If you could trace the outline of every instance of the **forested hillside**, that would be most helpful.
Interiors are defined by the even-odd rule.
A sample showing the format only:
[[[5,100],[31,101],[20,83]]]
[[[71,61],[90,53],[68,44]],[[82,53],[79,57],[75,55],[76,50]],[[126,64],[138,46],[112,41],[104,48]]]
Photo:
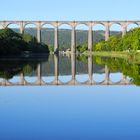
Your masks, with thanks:
[[[59,49],[61,50],[65,50],[69,48],[70,48],[71,42],[71,30],[67,29],[59,29],[58,33]],[[53,46],[54,42],[54,29],[52,28],[43,28],[41,31],[41,41],[46,44],[50,47],[51,46]],[[76,30],[76,44],[77,46],[83,44],[87,43],[88,39],[88,31],[86,30]],[[94,31],[93,34],[93,42],[95,43],[101,40],[104,40],[104,31],[102,30],[97,30],[99,31]],[[30,34],[36,37],[37,32],[35,28],[28,28],[24,30],[26,31],[25,32]],[[112,35],[113,34],[120,34],[120,32],[114,31],[113,31],[109,33]],[[14,30],[17,31],[17,29]]]

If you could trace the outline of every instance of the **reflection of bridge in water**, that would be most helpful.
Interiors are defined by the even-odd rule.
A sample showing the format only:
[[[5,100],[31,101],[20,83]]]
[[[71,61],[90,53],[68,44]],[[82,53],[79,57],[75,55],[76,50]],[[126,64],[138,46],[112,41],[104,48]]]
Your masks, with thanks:
[[[15,83],[7,80],[5,79],[3,79],[0,83],[1,86],[14,86],[27,85],[31,86],[44,85],[44,86],[51,85],[130,85],[132,84],[130,80],[126,79],[128,78],[122,74],[122,77],[120,81],[116,82],[111,81],[110,76],[110,72],[107,66],[105,66],[105,79],[101,82],[97,82],[94,80],[92,56],[88,56],[88,80],[84,82],[77,81],[76,76],[76,54],[71,53],[71,80],[67,82],[64,82],[60,81],[59,76],[59,57],[56,55],[54,55],[54,80],[51,82],[47,82],[43,80],[42,72],[41,71],[42,67],[41,64],[38,64],[37,69],[37,78],[35,82],[28,82],[25,78],[23,73],[20,73],[20,77],[18,82]]]

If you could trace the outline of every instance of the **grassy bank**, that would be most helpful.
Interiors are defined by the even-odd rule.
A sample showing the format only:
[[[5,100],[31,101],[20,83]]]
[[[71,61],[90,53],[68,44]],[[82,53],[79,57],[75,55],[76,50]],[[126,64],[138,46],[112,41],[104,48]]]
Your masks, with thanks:
[[[90,54],[89,53],[96,56],[100,56],[109,57],[113,57],[126,58],[129,56],[130,56],[131,53],[129,52],[118,52],[112,51],[106,52],[108,51],[102,51],[104,52],[100,51],[100,52],[97,51],[95,52],[90,53],[92,52],[85,52],[86,54]]]
[[[133,52],[119,51],[99,51],[101,52],[97,51],[93,52],[85,51],[83,54],[87,56],[90,55],[98,56],[103,57],[114,57],[119,58],[132,60],[138,63],[140,63],[140,52]]]
[[[86,51],[82,54],[87,55],[93,55],[97,56],[110,57],[115,57],[124,58],[128,58],[129,56],[140,55],[140,53],[134,52],[128,52],[124,51],[126,52],[122,51],[100,51],[90,52]]]

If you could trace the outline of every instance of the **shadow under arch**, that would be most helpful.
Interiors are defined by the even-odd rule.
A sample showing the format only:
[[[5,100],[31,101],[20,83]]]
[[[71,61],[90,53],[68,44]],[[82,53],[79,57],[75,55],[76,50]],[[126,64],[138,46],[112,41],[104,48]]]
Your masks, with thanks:
[[[11,29],[15,32],[20,33],[20,25],[15,23],[10,23],[5,27]]]
[[[46,24],[48,23],[44,24],[41,26],[41,43],[43,43],[47,45],[48,45],[50,51],[53,51],[54,49],[54,26],[51,24]]]

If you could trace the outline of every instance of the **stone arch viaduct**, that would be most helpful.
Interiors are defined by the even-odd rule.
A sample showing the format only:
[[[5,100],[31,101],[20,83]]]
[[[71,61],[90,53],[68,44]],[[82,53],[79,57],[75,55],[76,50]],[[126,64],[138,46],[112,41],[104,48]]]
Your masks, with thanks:
[[[114,24],[116,24],[120,25],[122,30],[121,29],[122,35],[125,35],[127,31],[127,28],[129,24],[135,24],[139,26],[140,26],[140,21],[0,21],[0,25],[4,28],[8,27],[8,25],[13,24],[14,24],[18,25],[20,29],[20,33],[23,33],[26,25],[30,24],[34,24],[36,26],[37,30],[37,38],[38,42],[41,42],[41,29],[43,25],[48,24],[53,26],[54,28],[54,50],[58,50],[58,29],[60,25],[66,24],[70,26],[71,28],[71,52],[74,53],[75,53],[76,49],[75,50],[76,42],[75,32],[77,30],[75,29],[78,25],[83,24],[87,26],[88,28],[88,50],[91,51],[92,51],[92,42],[93,44],[92,37],[93,39],[92,31],[93,31],[92,29],[94,26],[99,24],[104,26],[105,28],[105,40],[108,40],[110,31],[110,27]]]

